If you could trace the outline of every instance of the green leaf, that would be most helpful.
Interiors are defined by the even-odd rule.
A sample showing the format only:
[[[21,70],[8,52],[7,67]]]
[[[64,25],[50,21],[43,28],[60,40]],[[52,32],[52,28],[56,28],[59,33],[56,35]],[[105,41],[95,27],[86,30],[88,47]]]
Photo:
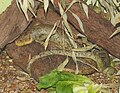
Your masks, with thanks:
[[[91,83],[91,80],[85,76],[73,74],[68,72],[62,72],[58,71],[60,72],[57,71],[59,75],[61,81],[76,81],[82,83],[80,84],[87,83]]]
[[[88,93],[88,90],[86,86],[73,85],[73,92],[76,93]]]
[[[37,87],[39,90],[43,88],[47,88],[55,85],[60,79],[60,78],[57,71],[53,71],[49,74],[45,75],[41,77],[40,76],[39,82],[37,86]]]
[[[59,93],[73,93],[73,89],[72,88],[73,84],[69,83],[71,81],[67,82],[69,81],[59,81],[56,85],[56,92]]]
[[[10,6],[13,0],[0,0],[0,14],[6,10],[6,8]]]
[[[37,86],[37,87],[39,90],[43,88],[47,89],[45,88],[49,88],[53,87],[51,88],[56,88],[57,93],[73,93],[73,85],[77,85],[82,86],[85,84],[91,84],[93,83],[90,79],[85,76],[80,75],[76,75],[68,72],[63,72],[55,70],[53,71],[49,74],[45,75],[41,77],[40,76],[39,82]]]
[[[90,84],[92,85],[88,86],[88,93],[99,93],[97,92],[101,89],[102,85],[103,84],[97,85],[99,84]]]
[[[48,91],[48,93],[56,93],[56,89],[54,88],[49,88]]]
[[[59,72],[60,80],[63,81],[77,81],[78,80],[78,76],[71,73],[65,72]]]

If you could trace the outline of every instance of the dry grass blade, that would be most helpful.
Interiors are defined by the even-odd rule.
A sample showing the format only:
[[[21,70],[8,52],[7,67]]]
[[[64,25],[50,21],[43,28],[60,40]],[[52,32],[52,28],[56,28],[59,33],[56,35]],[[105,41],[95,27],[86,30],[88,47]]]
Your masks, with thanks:
[[[18,8],[22,10],[25,15],[25,16],[28,22],[29,19],[27,13],[28,5],[27,0],[24,0],[22,4],[22,1],[20,0],[16,0],[16,1]]]
[[[51,35],[56,32],[58,24],[59,24],[59,21],[57,21],[54,25],[52,29],[46,39],[44,44],[45,48],[45,51],[47,47],[50,39]]]
[[[69,5],[67,8],[65,12],[67,12],[71,7],[74,3],[80,2],[80,0],[73,0]]]
[[[60,3],[58,3],[60,11],[61,17],[64,19],[62,20],[67,20],[67,15],[64,11]]]
[[[115,30],[115,32],[108,38],[111,38],[117,34],[120,33],[120,29],[119,29]]]
[[[74,42],[73,37],[72,31],[70,27],[68,22],[67,21],[67,16],[66,11],[65,13],[60,3],[58,3],[60,11],[61,16],[63,19],[62,24],[69,39],[74,48],[77,48],[77,44]],[[72,7],[72,2],[71,5]],[[75,1],[77,0],[73,0]],[[69,8],[68,7],[68,9],[69,9]]]
[[[29,11],[33,14],[35,18],[37,17],[34,12],[31,6],[29,4],[28,10],[29,8]]]
[[[79,25],[81,30],[83,31],[81,32],[86,32],[84,30],[82,21],[80,19],[75,13],[71,12],[72,14],[78,22]]]
[[[51,0],[51,1],[54,6],[54,0]]]
[[[44,0],[44,8],[46,14],[49,4],[49,0]]]
[[[28,1],[30,4],[33,9],[35,5],[34,4],[34,0],[28,0]]]
[[[69,62],[69,58],[67,57],[62,64],[59,65],[57,69],[59,70],[57,71],[63,71],[63,70],[68,63]]]
[[[21,5],[21,8],[24,13],[27,20],[28,21],[29,21],[28,14],[27,15],[28,5],[29,7],[28,3],[29,4],[27,0],[24,0],[23,3],[23,5]]]
[[[90,67],[98,72],[100,72],[97,68],[90,64],[83,61],[84,60],[78,59],[77,58],[77,62],[80,62]]]
[[[72,58],[76,65],[76,69],[75,74],[78,74],[79,72],[77,60],[76,56],[74,51],[72,51]]]
[[[21,10],[20,5],[21,2],[22,4],[21,0],[16,0],[16,3],[19,10]]]
[[[69,31],[71,29],[68,30],[65,26],[64,30],[65,28],[65,32],[68,37],[68,39],[69,39],[71,44],[72,44],[74,48],[77,48],[77,44],[74,42],[73,35],[71,36],[69,32],[71,32],[72,35],[72,33],[73,32]]]
[[[88,18],[89,18],[88,13],[88,6],[83,3],[82,2],[82,6],[85,13],[87,17]]]
[[[28,22],[29,20],[27,12],[28,10],[36,17],[35,13],[34,13],[32,8],[34,7],[34,1],[32,0],[23,0],[23,2],[20,0],[16,0],[16,5],[17,3],[18,8],[22,10]]]

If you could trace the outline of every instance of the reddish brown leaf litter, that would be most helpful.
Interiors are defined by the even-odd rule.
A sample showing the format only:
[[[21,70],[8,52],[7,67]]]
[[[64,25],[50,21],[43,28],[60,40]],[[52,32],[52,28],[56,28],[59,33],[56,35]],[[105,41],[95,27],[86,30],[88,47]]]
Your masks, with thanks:
[[[7,56],[5,52],[1,54],[0,55],[0,93],[40,93],[36,88],[36,82],[33,78],[29,78],[31,77],[26,73],[22,71],[18,70],[14,67],[12,63],[12,59],[11,59]]]

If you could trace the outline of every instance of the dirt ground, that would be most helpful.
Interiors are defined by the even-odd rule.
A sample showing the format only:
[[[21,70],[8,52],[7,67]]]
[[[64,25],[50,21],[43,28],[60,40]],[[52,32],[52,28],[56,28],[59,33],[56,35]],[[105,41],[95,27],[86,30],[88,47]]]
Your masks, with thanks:
[[[37,82],[26,73],[20,70],[16,69],[13,65],[12,59],[10,59],[8,55],[7,55],[5,51],[1,53],[0,56],[0,93],[48,93],[45,90],[39,91],[36,89],[36,86]],[[106,84],[110,83],[112,84],[118,82],[118,78],[120,77],[117,77],[109,78],[104,75],[101,73],[94,73],[94,74],[87,76],[89,77],[96,83],[101,83]],[[110,91],[110,93],[118,93],[118,88],[111,88]]]

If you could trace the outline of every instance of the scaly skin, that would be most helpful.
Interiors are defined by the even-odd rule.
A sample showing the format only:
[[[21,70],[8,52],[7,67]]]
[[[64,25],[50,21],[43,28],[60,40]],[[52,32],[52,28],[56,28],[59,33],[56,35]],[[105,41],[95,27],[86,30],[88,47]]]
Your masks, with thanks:
[[[22,46],[32,43],[34,41],[39,42],[37,43],[43,44],[45,39],[46,39],[48,35],[53,27],[52,25],[47,25],[39,24],[41,25],[36,25],[32,27],[29,31],[29,32],[24,34],[15,41],[15,44],[18,46]],[[58,45],[58,46],[61,50],[63,47],[67,49],[68,49],[72,48],[68,38],[67,36],[62,34],[63,32],[62,33],[63,29],[62,31],[59,27],[56,32],[57,33],[55,33],[51,36],[50,41]]]
[[[57,44],[58,50],[53,50],[42,52],[38,55],[34,56],[30,61],[29,66],[28,64],[28,68],[30,68],[30,66],[35,60],[46,56],[55,55],[62,55],[72,57],[72,53],[71,48],[72,50],[72,45],[71,45],[67,36],[66,37],[66,33],[63,37],[62,30],[59,28],[58,28],[56,33],[55,33],[51,36],[50,41],[54,43],[56,46]],[[37,43],[43,44],[45,39],[46,39],[48,35],[53,27],[52,25],[48,25],[40,24],[41,25],[36,25],[29,29],[27,30],[30,30],[25,33],[15,41],[16,45],[21,46],[22,46],[32,43],[34,41],[39,42]],[[90,52],[75,52],[76,57],[81,58],[79,57],[89,58],[95,61],[97,64],[99,71],[102,71],[104,69],[104,65],[103,62],[99,56],[94,54]],[[63,49],[68,49],[67,51]],[[64,44],[63,42],[64,40]]]
[[[47,57],[45,56],[58,55],[62,55],[72,57],[73,53],[72,55],[72,51],[62,50],[57,49],[55,50],[51,50],[43,52],[42,51],[39,55],[35,55],[29,62],[28,67],[28,71],[30,68],[32,63],[36,60],[40,58]],[[103,71],[105,68],[103,64],[103,62],[99,56],[94,54],[90,52],[75,52],[75,56],[78,58],[82,57],[87,58],[89,58],[93,60],[97,63],[98,69],[99,71]]]

